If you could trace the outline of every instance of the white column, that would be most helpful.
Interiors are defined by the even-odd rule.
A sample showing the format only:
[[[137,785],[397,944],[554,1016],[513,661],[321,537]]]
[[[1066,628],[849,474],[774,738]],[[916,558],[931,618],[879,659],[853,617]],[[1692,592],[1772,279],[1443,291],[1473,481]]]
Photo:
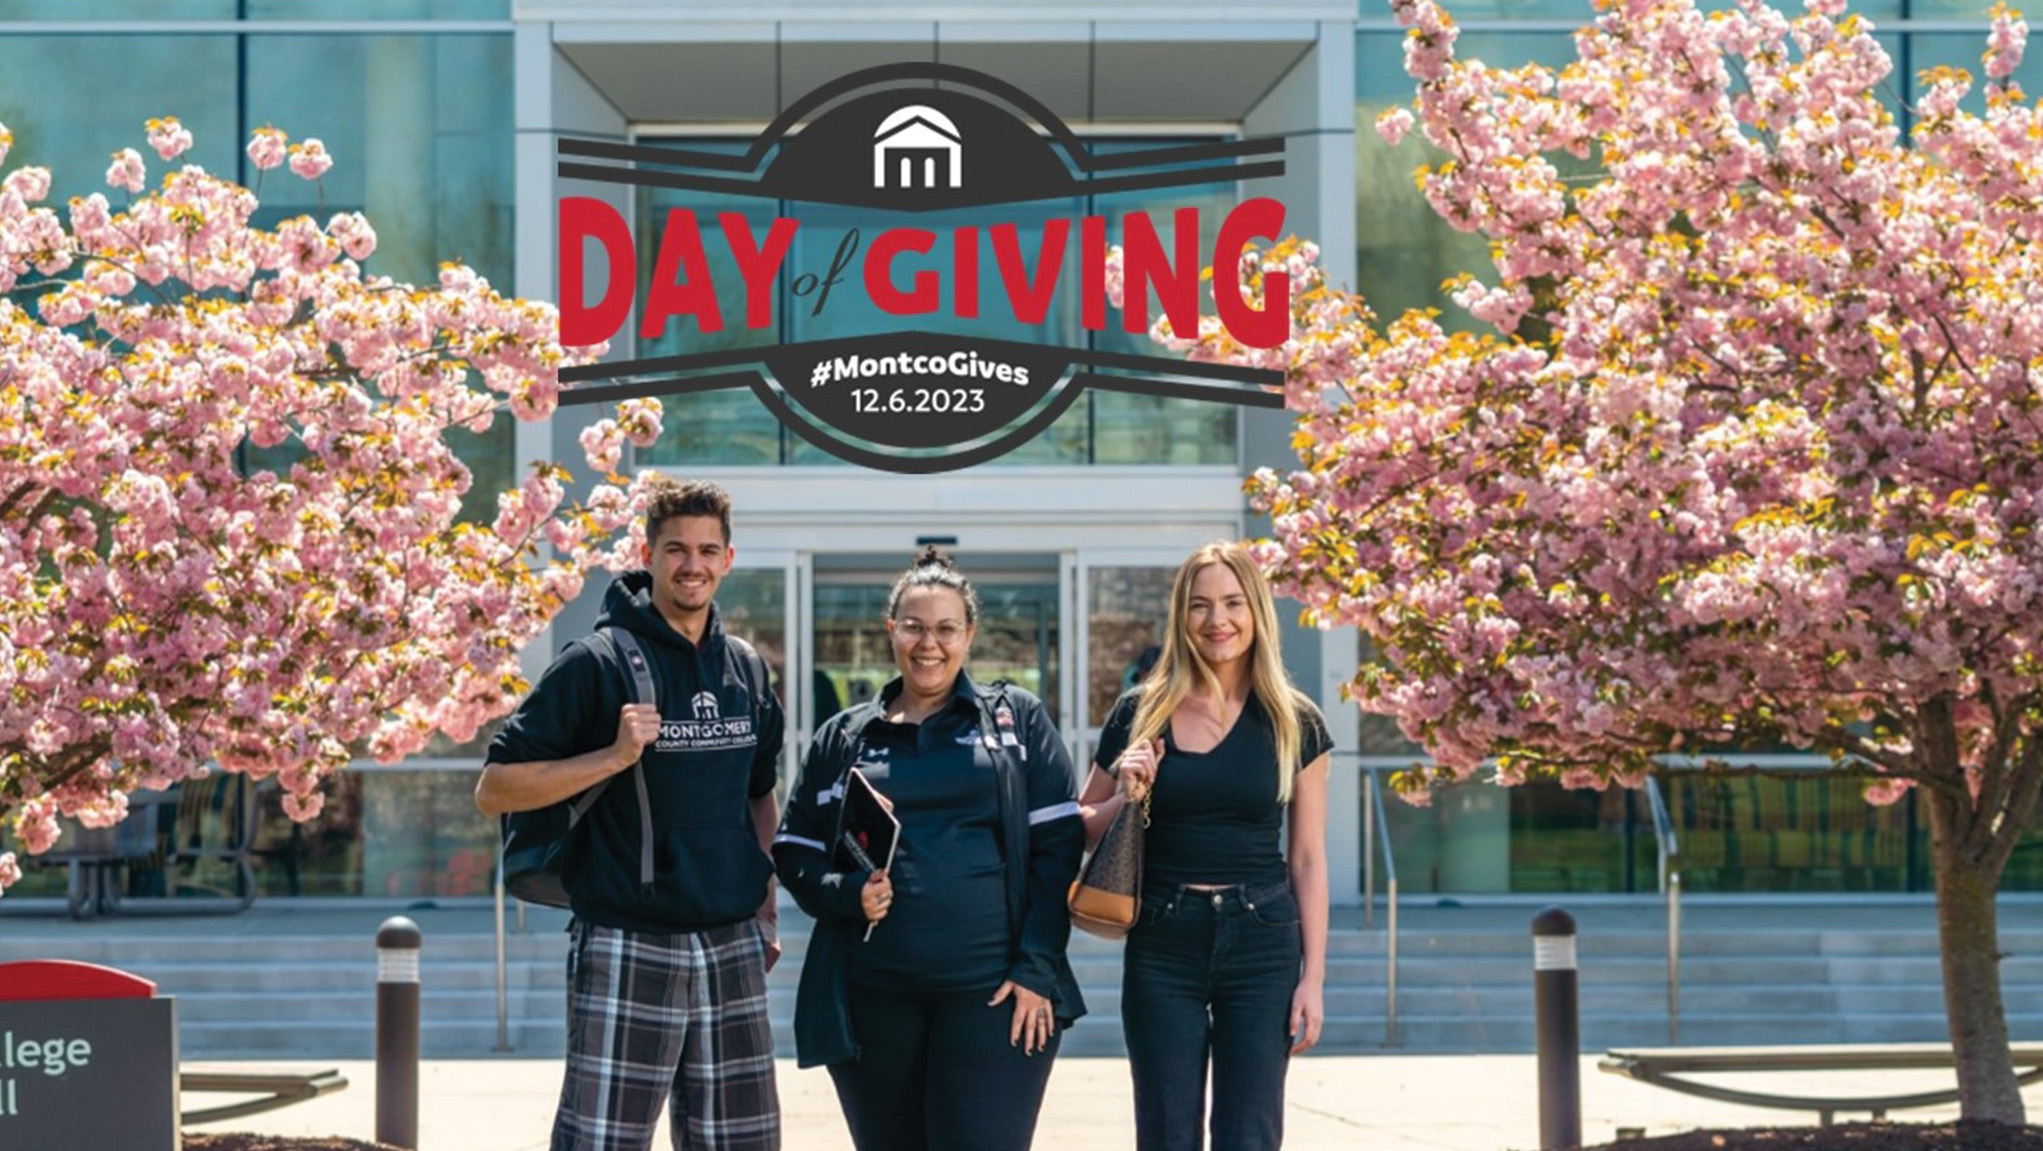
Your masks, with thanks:
[[[1315,47],[1244,119],[1245,136],[1284,134],[1286,171],[1283,178],[1253,182],[1246,192],[1277,197],[1287,206],[1285,231],[1314,241],[1321,248],[1320,262],[1332,284],[1352,288],[1356,278],[1355,253],[1354,28],[1353,21],[1321,21]],[[1327,839],[1331,900],[1337,905],[1359,905],[1362,839],[1359,775],[1353,765],[1337,761],[1330,781]],[[1341,629],[1297,638],[1318,641],[1316,667],[1293,668],[1302,686],[1309,686],[1323,706],[1336,751],[1353,753],[1359,742],[1359,711],[1340,702],[1340,687],[1353,677],[1360,654],[1355,631]],[[1254,412],[1244,419],[1248,465],[1296,466],[1288,447],[1291,420]]]

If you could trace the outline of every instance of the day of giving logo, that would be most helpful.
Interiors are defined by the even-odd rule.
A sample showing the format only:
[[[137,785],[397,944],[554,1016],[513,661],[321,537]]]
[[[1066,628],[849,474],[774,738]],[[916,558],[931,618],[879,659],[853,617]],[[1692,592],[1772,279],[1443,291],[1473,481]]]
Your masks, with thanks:
[[[1153,302],[1179,333],[1198,330],[1203,267],[1213,268],[1212,298],[1220,320],[1242,344],[1273,348],[1289,335],[1289,286],[1281,272],[1265,276],[1262,307],[1244,302],[1236,276],[1244,248],[1282,235],[1284,205],[1271,198],[1252,198],[1229,210],[1202,251],[1199,209],[1180,208],[1160,222],[1141,210],[1120,215],[1124,303],[1116,317],[1108,297],[1108,217],[1034,217],[1027,233],[1013,205],[1282,175],[1281,138],[1241,139],[1097,155],[1038,100],[996,78],[954,65],[890,64],[844,76],[793,103],[740,155],[569,138],[559,143],[561,178],[758,198],[794,208],[760,227],[744,212],[670,209],[642,250],[630,224],[608,201],[563,197],[558,219],[562,343],[579,347],[615,338],[637,313],[634,334],[646,341],[739,329],[778,330],[784,305],[821,317],[834,299],[861,295],[861,309],[899,320],[899,329],[854,337],[611,361],[562,370],[563,405],[746,387],[794,433],[847,461],[886,471],[928,474],[990,461],[1034,439],[1090,388],[1279,408],[1280,372],[968,334],[982,320],[1051,329],[1052,308],[1075,293],[1078,330],[1148,332]],[[844,229],[826,266],[792,267],[804,204],[892,213],[942,213],[942,228],[893,223]],[[743,315],[724,307],[739,294],[711,274],[712,245],[742,283]],[[600,247],[608,281],[590,291],[589,258]]]

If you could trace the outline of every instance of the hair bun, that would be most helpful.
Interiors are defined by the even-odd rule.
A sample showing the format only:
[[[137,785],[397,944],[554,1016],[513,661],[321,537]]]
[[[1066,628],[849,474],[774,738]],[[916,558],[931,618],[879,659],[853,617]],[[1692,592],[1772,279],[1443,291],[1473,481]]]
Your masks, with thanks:
[[[933,544],[925,546],[917,555],[912,566],[917,568],[933,565],[946,570],[956,570],[956,565],[952,557]]]

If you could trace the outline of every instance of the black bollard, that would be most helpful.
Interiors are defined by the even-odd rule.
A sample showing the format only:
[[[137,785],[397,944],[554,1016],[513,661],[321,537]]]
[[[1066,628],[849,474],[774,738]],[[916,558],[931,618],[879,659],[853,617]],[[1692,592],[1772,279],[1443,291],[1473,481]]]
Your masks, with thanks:
[[[422,935],[416,923],[400,915],[384,921],[376,936],[378,967],[376,1011],[376,1141],[416,1151],[418,1140],[420,1029],[420,952]]]
[[[1579,1046],[1578,977],[1575,919],[1561,908],[1547,908],[1532,921],[1541,1143],[1542,1151],[1561,1151],[1581,1147],[1581,1100]]]

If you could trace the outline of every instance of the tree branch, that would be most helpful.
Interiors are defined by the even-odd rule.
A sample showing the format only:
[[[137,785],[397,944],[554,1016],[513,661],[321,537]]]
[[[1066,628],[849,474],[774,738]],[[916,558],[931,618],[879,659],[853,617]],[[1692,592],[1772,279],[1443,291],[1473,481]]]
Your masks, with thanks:
[[[1992,823],[1991,837],[1986,849],[1985,861],[1989,869],[1988,874],[1998,881],[2015,848],[2035,819],[2043,802],[2043,739],[2031,732],[2023,739],[2019,755],[2001,772],[2006,782],[2003,806],[1997,810],[1989,809],[1987,815],[2000,817]]]

